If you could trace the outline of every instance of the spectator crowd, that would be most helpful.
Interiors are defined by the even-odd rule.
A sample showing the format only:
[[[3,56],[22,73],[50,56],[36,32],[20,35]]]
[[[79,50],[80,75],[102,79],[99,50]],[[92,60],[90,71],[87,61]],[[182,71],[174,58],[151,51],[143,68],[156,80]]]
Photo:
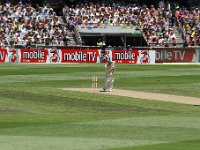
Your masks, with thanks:
[[[185,45],[188,46],[188,45],[191,46],[199,45],[200,47],[200,11],[198,7],[193,7],[189,10],[185,7],[180,8],[178,7],[177,6],[176,13],[176,17],[178,21],[178,25],[183,39],[185,41]]]
[[[148,43],[161,46],[170,44],[177,45],[177,36],[174,31],[178,31],[186,45],[193,46],[200,45],[200,11],[198,7],[187,8],[185,7],[173,6],[167,1],[162,0],[156,5],[152,5],[149,7],[145,5],[137,5],[133,3],[117,2],[113,2],[112,0],[91,2],[86,0],[80,2],[75,5],[65,5],[62,10],[66,23],[63,23],[56,14],[51,6],[45,6],[41,7],[37,4],[35,8],[30,3],[22,4],[20,1],[16,6],[10,3],[0,4],[0,42],[1,46],[17,44],[26,45],[33,44],[58,45],[67,46],[68,36],[68,29],[73,32],[74,28],[78,25],[89,28],[94,28],[100,26],[136,26],[142,31]]]
[[[27,45],[34,44],[57,45],[64,45],[67,40],[67,34],[66,25],[62,23],[56,15],[53,9],[52,8],[47,6],[41,7],[38,5],[34,9],[30,3],[25,4],[24,6],[20,1],[18,4],[14,6],[10,3],[6,3],[2,5],[0,5],[0,41],[1,46],[8,45],[12,46],[12,45],[16,44]]]
[[[174,3],[172,7],[169,1],[160,0],[156,9],[154,5],[148,7],[145,5],[140,6],[135,4],[119,3],[121,2],[115,3],[111,2],[110,0],[94,3],[87,0],[83,2],[75,6],[70,6],[72,7],[66,5],[63,9],[63,14],[66,19],[67,25],[70,30],[74,30],[75,26],[78,25],[89,28],[94,28],[100,26],[138,26],[143,32],[148,42],[151,44],[163,46],[169,43],[173,45],[177,45],[177,38],[175,32],[178,29],[183,38],[182,40],[192,46],[191,39],[195,45],[199,43],[199,15],[200,13],[197,7],[187,10],[187,15],[184,13],[185,7],[181,8]],[[184,23],[190,24],[190,27],[186,27],[186,26],[183,22],[184,19]],[[188,38],[192,36],[194,38]]]

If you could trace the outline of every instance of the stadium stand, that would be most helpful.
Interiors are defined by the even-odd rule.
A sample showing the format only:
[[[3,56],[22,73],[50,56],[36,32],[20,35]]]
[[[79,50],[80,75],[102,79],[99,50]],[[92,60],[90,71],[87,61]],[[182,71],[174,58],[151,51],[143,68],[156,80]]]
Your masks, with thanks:
[[[117,2],[119,3],[111,3],[108,1],[101,3],[96,3],[85,1],[85,6],[83,2],[82,4],[71,7],[66,5],[63,9],[63,14],[66,19],[67,25],[72,32],[76,28],[75,32],[76,38],[80,46],[82,40],[87,46],[88,42],[84,42],[87,38],[89,41],[96,39],[97,42],[100,37],[98,33],[104,33],[105,27],[110,29],[114,33],[118,32],[117,26],[133,26],[139,28],[143,32],[148,44],[152,46],[182,46],[185,41],[182,37],[183,30],[180,28],[179,21],[177,17],[177,11],[172,8],[169,2],[165,2],[162,0],[158,4],[158,8],[155,8],[154,5],[151,5],[150,8],[145,5],[140,6],[135,4],[131,4],[127,5],[128,4]],[[88,29],[84,32],[86,35],[86,32],[91,35],[93,38],[86,37],[83,33],[84,28]],[[92,36],[95,29],[96,37]],[[101,38],[106,39],[107,35],[106,34],[103,38],[101,34]],[[110,26],[116,26],[115,30]],[[116,44],[119,43],[119,40],[116,40]],[[140,46],[146,46],[146,44],[142,43],[144,44]],[[132,46],[137,46],[133,44]],[[98,30],[100,32],[96,32]]]
[[[26,46],[27,45],[62,45],[67,45],[68,38],[67,33],[67,31],[65,23],[61,22],[59,17],[57,16],[52,7],[47,6],[41,7],[38,5],[36,5],[35,9],[30,3],[26,3],[25,5],[20,2],[16,5],[12,5],[10,2],[0,5],[0,42],[1,46],[5,46],[22,45]]]
[[[0,46],[15,46],[20,45],[27,46],[31,45],[58,46],[68,46],[79,45],[96,46],[99,39],[103,40],[107,45],[116,46],[166,46],[193,46],[200,45],[200,12],[198,6],[189,8],[181,7],[175,3],[172,4],[167,1],[162,0],[156,5],[146,5],[144,4],[140,5],[127,0],[128,1],[117,1],[109,0],[105,1],[93,0],[71,0],[66,2],[64,1],[61,3],[66,5],[62,9],[62,16],[58,16],[55,11],[56,8],[53,7],[49,4],[56,3],[56,1],[52,1],[42,7],[36,4],[34,6],[30,3],[24,3],[20,2],[14,5],[9,2],[0,5]]]
[[[177,7],[176,10],[176,17],[178,21],[178,23],[179,29],[182,35],[182,37],[185,42],[185,46],[192,46],[199,45],[200,47],[200,11],[198,7],[193,7],[189,10],[185,7],[179,8],[181,7]]]

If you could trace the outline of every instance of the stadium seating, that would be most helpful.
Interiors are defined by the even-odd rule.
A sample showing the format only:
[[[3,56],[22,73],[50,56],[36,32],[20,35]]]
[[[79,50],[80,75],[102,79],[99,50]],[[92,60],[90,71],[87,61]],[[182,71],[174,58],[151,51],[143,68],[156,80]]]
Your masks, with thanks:
[[[63,16],[57,16],[52,7],[48,5],[41,7],[37,4],[35,8],[30,3],[22,4],[20,1],[16,6],[10,3],[0,4],[0,46],[14,46],[18,45],[27,46],[34,45],[55,46],[82,45],[86,44],[81,34],[80,29],[89,29],[84,31],[90,33],[92,29],[99,32],[108,31],[108,30],[101,30],[105,27],[109,27],[110,32],[115,33],[121,33],[120,29],[124,27],[132,27],[140,30],[146,42],[149,46],[194,46],[200,45],[200,10],[196,7],[189,9],[177,6],[172,9],[170,3],[161,0],[157,7],[153,5],[149,7],[145,5],[137,5],[133,3],[118,2],[112,3],[110,1],[103,1],[102,3],[86,1],[81,1],[76,5],[65,5],[62,9]],[[132,32],[127,28],[127,32],[131,33]],[[143,41],[143,46],[147,46]],[[124,29],[123,32],[126,32]]]

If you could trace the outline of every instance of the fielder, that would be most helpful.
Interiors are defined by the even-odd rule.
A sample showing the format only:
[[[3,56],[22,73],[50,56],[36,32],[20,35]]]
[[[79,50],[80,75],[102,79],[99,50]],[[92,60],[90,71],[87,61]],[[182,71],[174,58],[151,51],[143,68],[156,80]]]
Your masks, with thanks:
[[[105,66],[105,83],[103,89],[105,91],[111,92],[113,88],[114,80],[115,65],[115,62],[110,61],[109,60]]]

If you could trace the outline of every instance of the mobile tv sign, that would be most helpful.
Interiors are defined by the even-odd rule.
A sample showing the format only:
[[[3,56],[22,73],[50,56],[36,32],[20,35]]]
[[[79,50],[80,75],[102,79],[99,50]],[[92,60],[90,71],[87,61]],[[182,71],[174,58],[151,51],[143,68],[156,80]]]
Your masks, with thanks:
[[[191,48],[178,48],[174,49],[172,48],[168,48],[166,49],[156,49],[156,63],[169,62],[169,63],[172,62],[180,62],[178,63],[185,62],[198,62],[198,55],[199,51],[197,49]]]
[[[65,63],[97,63],[98,61],[99,53],[98,49],[72,49],[74,50],[70,49],[62,49],[62,61],[60,62]]]

